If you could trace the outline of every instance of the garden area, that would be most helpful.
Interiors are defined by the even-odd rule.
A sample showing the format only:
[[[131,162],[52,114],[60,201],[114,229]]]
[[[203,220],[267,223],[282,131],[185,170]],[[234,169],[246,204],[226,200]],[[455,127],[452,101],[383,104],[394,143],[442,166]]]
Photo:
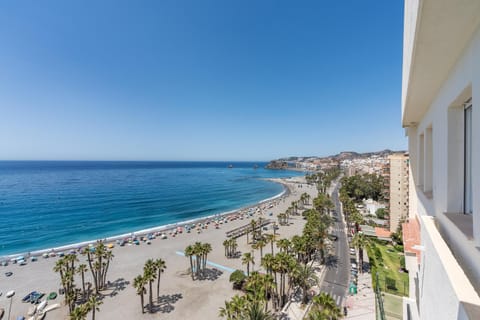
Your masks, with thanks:
[[[381,291],[402,296],[408,296],[409,288],[408,289],[409,281],[408,273],[405,268],[405,259],[403,251],[403,246],[399,245],[393,245],[383,241],[376,240],[372,240],[367,249],[371,269],[372,279],[372,285],[375,286],[377,281]],[[376,276],[378,272],[378,281]]]

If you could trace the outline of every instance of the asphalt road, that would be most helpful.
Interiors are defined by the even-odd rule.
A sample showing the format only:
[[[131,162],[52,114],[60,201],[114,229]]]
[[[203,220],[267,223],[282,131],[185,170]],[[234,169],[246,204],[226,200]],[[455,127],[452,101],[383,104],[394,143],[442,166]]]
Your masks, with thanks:
[[[344,301],[347,293],[351,267],[349,249],[347,241],[347,236],[345,232],[345,224],[342,216],[338,194],[339,184],[337,184],[332,194],[332,200],[335,205],[335,212],[333,215],[336,220],[333,227],[333,233],[338,237],[336,241],[333,241],[333,249],[327,257],[326,260],[326,267],[327,267],[324,279],[321,286],[321,292],[325,292],[331,295],[336,302],[338,306],[343,306]]]

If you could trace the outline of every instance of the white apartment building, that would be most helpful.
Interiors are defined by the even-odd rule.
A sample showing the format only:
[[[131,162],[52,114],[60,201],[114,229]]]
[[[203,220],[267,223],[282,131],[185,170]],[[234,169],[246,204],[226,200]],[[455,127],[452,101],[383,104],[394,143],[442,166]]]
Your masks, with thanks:
[[[406,262],[410,278],[410,297],[404,300],[404,319],[480,319],[480,82],[480,0],[405,0],[402,100],[402,125],[406,128],[409,144],[410,163],[409,222],[404,226],[411,243],[415,228],[419,233],[418,242],[406,245]]]

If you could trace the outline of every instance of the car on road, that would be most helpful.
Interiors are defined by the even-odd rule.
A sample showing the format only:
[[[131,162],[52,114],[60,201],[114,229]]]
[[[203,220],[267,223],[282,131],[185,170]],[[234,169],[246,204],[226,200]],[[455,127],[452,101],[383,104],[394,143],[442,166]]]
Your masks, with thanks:
[[[354,248],[350,248],[350,253],[351,255],[355,255],[356,253],[355,249]]]
[[[328,237],[331,241],[337,241],[338,238],[339,237],[333,234],[329,234]]]

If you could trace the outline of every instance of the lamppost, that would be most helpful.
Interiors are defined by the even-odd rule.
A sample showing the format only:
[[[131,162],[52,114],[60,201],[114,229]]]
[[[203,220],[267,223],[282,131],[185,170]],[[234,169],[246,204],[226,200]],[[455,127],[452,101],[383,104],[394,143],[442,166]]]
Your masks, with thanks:
[[[13,290],[10,291],[6,293],[6,298],[9,298],[10,299],[10,303],[8,315],[7,320],[11,319],[10,318],[11,308],[13,296],[15,295],[15,291]]]

